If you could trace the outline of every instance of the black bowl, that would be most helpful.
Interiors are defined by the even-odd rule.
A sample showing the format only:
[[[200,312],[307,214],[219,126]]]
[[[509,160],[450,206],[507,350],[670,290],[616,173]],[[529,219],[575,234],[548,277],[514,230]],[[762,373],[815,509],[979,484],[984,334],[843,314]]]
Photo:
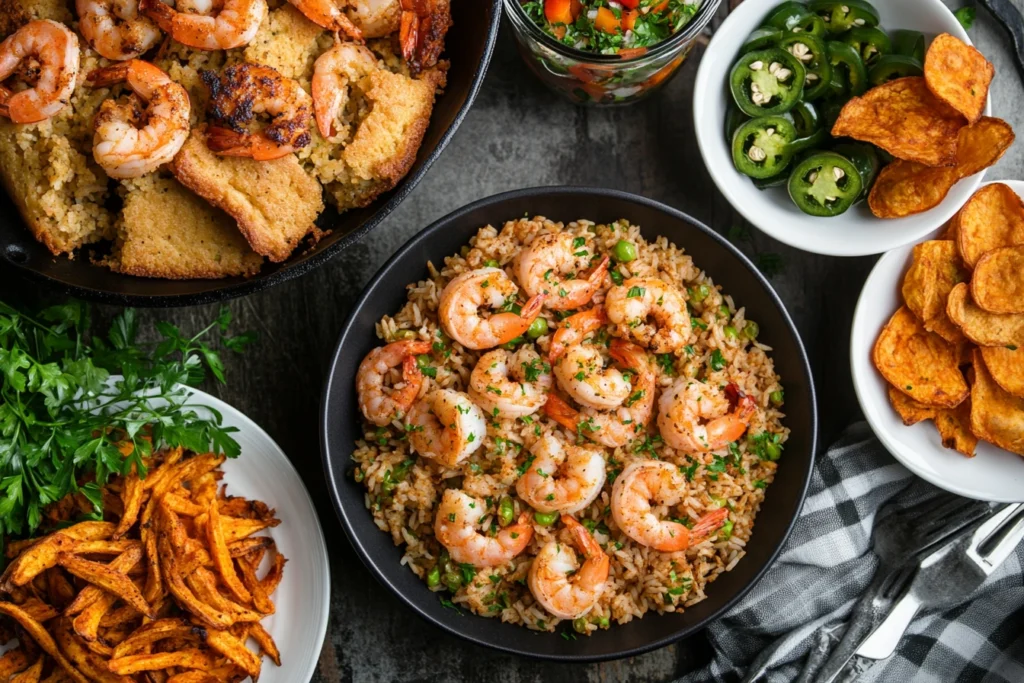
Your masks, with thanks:
[[[570,188],[537,188],[506,193],[478,201],[434,223],[414,237],[380,269],[363,293],[344,326],[334,355],[322,401],[321,451],[333,501],[351,542],[371,572],[414,611],[447,631],[478,644],[531,657],[569,661],[590,661],[632,656],[670,643],[701,629],[739,600],[771,565],[788,536],[802,504],[813,466],[817,419],[812,376],[800,338],[783,305],[766,280],[738,250],[713,231],[680,212],[650,200],[614,190]],[[460,616],[442,606],[438,598],[413,573],[399,563],[403,552],[375,525],[364,505],[363,488],[351,478],[351,455],[355,438],[362,437],[355,394],[355,372],[362,357],[380,343],[374,332],[375,321],[398,310],[406,300],[406,284],[425,278],[428,259],[439,266],[445,256],[456,253],[482,225],[501,226],[506,220],[529,214],[566,222],[580,218],[603,222],[624,218],[641,227],[649,240],[659,234],[681,247],[760,324],[760,340],[773,347],[772,357],[786,389],[785,423],[792,431],[774,482],[767,491],[746,555],[738,565],[708,586],[708,598],[679,614],[648,614],[643,618],[578,640],[565,640],[557,633],[536,633],[525,628],[469,614]]]
[[[436,101],[432,117],[415,162],[408,174],[395,188],[364,208],[322,217],[318,225],[332,232],[310,250],[298,250],[285,262],[265,265],[259,274],[251,278],[175,281],[121,275],[91,264],[84,255],[72,260],[65,257],[55,257],[32,237],[6,193],[0,193],[0,266],[5,264],[68,295],[91,300],[134,306],[182,306],[203,304],[249,294],[309,272],[346,248],[378,225],[408,196],[449,142],[474,101],[484,77],[492,55],[501,17],[501,0],[451,0],[453,24],[443,57],[451,62],[446,90]]]

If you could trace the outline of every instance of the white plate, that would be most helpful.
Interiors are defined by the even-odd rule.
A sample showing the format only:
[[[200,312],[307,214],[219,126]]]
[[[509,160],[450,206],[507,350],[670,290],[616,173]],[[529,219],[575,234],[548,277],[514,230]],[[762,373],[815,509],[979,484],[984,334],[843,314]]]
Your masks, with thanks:
[[[265,657],[259,683],[293,683],[312,680],[327,630],[330,602],[330,570],[325,541],[314,505],[299,475],[282,450],[264,430],[238,410],[209,394],[195,390],[190,404],[206,405],[222,413],[224,424],[240,429],[233,436],[241,446],[241,455],[236,459],[228,459],[223,467],[228,495],[238,495],[263,501],[275,511],[282,524],[268,532],[287,561],[282,581],[273,597],[277,612],[261,622],[278,644],[283,664],[279,667]]]
[[[802,250],[836,256],[855,256],[881,253],[899,246],[917,242],[946,222],[973,194],[982,180],[983,172],[957,183],[939,206],[921,214],[898,219],[878,219],[872,215],[865,202],[861,202],[839,217],[827,218],[807,216],[794,205],[784,187],[760,192],[746,176],[735,170],[724,131],[729,99],[728,76],[746,38],[782,0],[745,0],[717,29],[701,61],[695,83],[694,112],[697,141],[707,168],[719,189],[733,206],[752,224],[775,239]],[[939,0],[872,0],[881,17],[880,26],[889,31],[902,28],[922,31],[928,38],[946,31],[970,44],[967,34],[948,8]],[[985,108],[986,115],[991,115],[991,96]]]
[[[934,424],[929,420],[909,427],[904,425],[887,398],[888,385],[871,361],[871,351],[881,329],[903,302],[900,292],[903,277],[910,263],[912,245],[889,252],[879,260],[865,283],[855,311],[851,339],[851,366],[855,390],[861,407],[872,428],[889,451],[907,468],[933,484],[953,493],[977,499],[1002,502],[1024,502],[1024,458],[984,442],[979,442],[975,458],[967,458],[953,450],[944,448]],[[1024,181],[1004,181],[1020,195],[1024,197]]]

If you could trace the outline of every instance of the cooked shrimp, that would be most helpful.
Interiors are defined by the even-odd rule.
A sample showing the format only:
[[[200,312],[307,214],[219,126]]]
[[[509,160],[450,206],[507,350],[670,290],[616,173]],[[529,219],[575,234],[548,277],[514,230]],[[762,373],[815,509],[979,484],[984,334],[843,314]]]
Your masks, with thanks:
[[[312,82],[312,97],[318,126],[322,136],[328,140],[337,135],[336,122],[339,114],[344,110],[349,97],[349,90],[352,85],[380,68],[376,56],[364,46],[349,42],[341,42],[325,52],[316,60]]]
[[[201,50],[226,50],[246,45],[254,38],[268,11],[267,0],[225,0],[212,6],[218,10],[211,14],[185,12],[166,4],[161,0],[139,0],[139,9],[156,23],[161,29],[182,44]]]
[[[608,292],[605,304],[606,313],[610,321],[618,326],[619,336],[631,338],[659,354],[670,353],[685,345],[690,335],[691,325],[684,297],[676,288],[661,280],[652,278],[630,278],[620,286],[612,287]]]
[[[357,371],[356,380],[358,404],[366,419],[379,426],[384,426],[396,419],[401,419],[411,407],[419,393],[423,379],[414,356],[430,352],[431,344],[425,341],[399,341],[375,348],[363,359]],[[385,377],[389,370],[401,365],[403,385],[386,392],[384,385]]]
[[[508,342],[525,333],[533,321],[539,314],[545,298],[542,294],[531,297],[518,313],[507,311],[494,314],[487,318],[481,317],[479,309],[484,307],[492,309],[509,308],[514,304],[518,288],[501,268],[487,267],[462,273],[449,282],[441,293],[438,314],[445,331],[451,337],[467,348],[477,350],[492,348]]]
[[[543,608],[556,617],[562,619],[574,619],[584,616],[595,606],[603,591],[610,569],[610,558],[583,525],[567,514],[560,518],[572,534],[576,546],[586,559],[581,567],[574,552],[565,544],[554,541],[547,543],[532,561],[528,575],[528,585],[534,597]]]
[[[631,394],[621,406],[609,411],[601,411],[587,407],[578,410],[556,395],[551,393],[545,407],[545,413],[561,425],[579,435],[611,448],[622,446],[641,436],[652,415],[655,386],[655,372],[651,369],[649,357],[644,350],[631,342],[616,339],[612,342],[610,350],[613,357],[635,373]]]
[[[709,452],[725,448],[743,435],[756,408],[754,399],[742,393],[735,384],[728,385],[724,391],[713,385],[686,378],[680,378],[662,393],[659,403],[658,426],[665,443],[673,448],[689,452]]]
[[[156,46],[161,39],[162,33],[156,24],[147,17],[139,13],[139,0],[76,0],[76,9],[79,19],[79,30],[91,47],[102,56],[111,60],[118,61],[134,59]]]
[[[594,255],[592,244],[588,245],[585,238],[574,237],[570,232],[541,234],[519,253],[515,263],[515,273],[521,285],[528,295],[547,294],[546,307],[552,310],[566,310],[579,308],[589,303],[606,276],[610,260],[607,255],[591,268],[591,260]]]
[[[340,32],[344,33],[354,40],[362,40],[364,34],[349,18],[343,11],[337,0],[287,0],[311,21],[324,28],[336,33]]]
[[[535,442],[529,451],[533,458],[524,474],[516,481],[516,491],[522,499],[538,511],[574,513],[584,509],[592,503],[600,493],[606,478],[606,463],[601,450],[585,446],[565,445],[553,435],[547,434]]]
[[[679,503],[687,493],[688,483],[676,466],[664,461],[640,460],[632,463],[626,467],[616,480],[612,490],[611,505],[614,522],[622,532],[639,543],[663,552],[683,551],[719,528],[728,516],[728,508],[719,508],[701,517],[691,530],[681,522],[659,519],[652,509],[652,502],[662,505],[673,506]]]
[[[580,344],[584,341],[586,337],[599,329],[607,322],[607,318],[602,307],[596,307],[575,314],[560,322],[552,338],[549,350],[549,360],[553,363],[558,360],[568,347]]]
[[[530,346],[523,346],[514,353],[501,349],[492,350],[481,357],[471,373],[469,394],[473,401],[489,415],[506,419],[513,419],[533,414],[543,407],[553,383],[550,366]]]
[[[444,45],[444,38],[451,25],[449,0],[400,0],[402,9],[400,32],[400,41],[403,57],[413,75],[436,64]]]
[[[459,563],[465,563],[480,568],[504,565],[526,549],[533,535],[533,528],[524,512],[515,523],[502,529],[493,536],[486,535],[477,530],[477,526],[485,514],[486,506],[484,502],[456,489],[447,489],[444,493],[436,514],[434,526],[435,535],[439,542],[447,548],[452,559]]]
[[[312,111],[312,100],[297,81],[285,77],[270,67],[252,64],[240,64],[226,68],[221,75],[206,70],[200,74],[211,93],[209,108],[210,117],[220,125],[208,127],[207,143],[211,150],[226,156],[250,157],[260,161],[270,160],[282,157],[306,146],[311,142],[309,127]],[[259,113],[271,116],[270,123],[257,132],[249,132],[246,127]]]
[[[140,177],[171,161],[188,138],[190,130],[190,101],[186,89],[171,79],[168,74],[150,63],[139,60],[130,60],[92,71],[87,80],[93,87],[104,87],[126,81],[134,94],[146,104],[143,109],[133,96],[128,102],[104,101],[94,120],[93,154],[95,159],[110,177],[120,179]]]
[[[554,373],[562,390],[581,405],[600,410],[609,410],[621,405],[632,393],[631,385],[619,370],[613,367],[605,367],[604,358],[598,348],[592,345],[577,345],[568,349],[554,365]]]
[[[448,467],[453,467],[467,458],[481,446],[486,435],[486,422],[482,411],[466,394],[448,389],[440,389],[434,391],[413,405],[408,416],[409,439],[414,450],[424,457],[435,460]]]
[[[19,124],[37,123],[57,115],[67,106],[75,89],[80,63],[79,41],[76,35],[62,24],[49,20],[36,20],[24,25],[0,44],[0,83],[12,76],[24,60],[32,60],[37,63],[31,71],[38,76],[35,83],[26,89],[16,93],[4,88],[0,91],[0,114]]]

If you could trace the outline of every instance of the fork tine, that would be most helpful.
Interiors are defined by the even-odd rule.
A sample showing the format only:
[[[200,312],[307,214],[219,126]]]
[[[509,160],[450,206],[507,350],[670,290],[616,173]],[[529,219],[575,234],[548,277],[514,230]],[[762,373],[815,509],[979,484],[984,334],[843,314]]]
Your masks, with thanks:
[[[1024,517],[1020,514],[1024,509],[1024,505],[1019,504],[1007,506],[990,521],[996,524],[987,529],[979,529],[976,547],[971,549],[993,569],[1003,562],[1024,537]]]
[[[935,526],[930,525],[924,532],[922,536],[930,540],[944,538],[958,531],[964,527],[978,520],[991,514],[993,508],[987,503],[973,501],[971,505],[964,506],[944,518],[941,525]]]

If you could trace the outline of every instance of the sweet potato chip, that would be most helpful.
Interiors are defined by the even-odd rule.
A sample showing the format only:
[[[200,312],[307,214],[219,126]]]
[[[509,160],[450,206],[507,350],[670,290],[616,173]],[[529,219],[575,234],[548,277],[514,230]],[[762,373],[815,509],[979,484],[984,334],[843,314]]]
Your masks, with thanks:
[[[218,502],[214,500],[208,508],[208,518],[206,526],[207,536],[207,542],[213,563],[226,587],[237,599],[243,602],[248,602],[253,598],[237,574],[224,536]]]
[[[251,676],[254,681],[258,680],[261,668],[261,661],[259,657],[245,647],[244,643],[226,631],[208,630],[206,641],[208,645]]]
[[[979,347],[987,369],[995,382],[1005,391],[1019,398],[1024,398],[1024,349],[1014,346],[1006,347]]]
[[[59,559],[59,564],[72,574],[120,598],[140,612],[150,618],[157,618],[150,606],[135,585],[128,576],[103,564],[87,560],[68,554],[62,554]],[[138,552],[141,557],[141,547]]]
[[[133,674],[145,671],[166,669],[172,667],[180,667],[192,669],[208,669],[214,666],[214,660],[209,654],[196,648],[189,648],[171,652],[133,655],[109,660],[107,665],[112,672],[124,675]]]
[[[926,330],[934,332],[953,344],[962,340],[963,336],[958,327],[951,322],[946,314],[946,306],[949,294],[955,285],[968,279],[954,245],[951,241],[933,240],[920,243],[914,247],[911,265],[903,279],[902,294],[906,305],[922,322]]]
[[[76,634],[88,643],[97,641],[100,622],[105,614],[110,610],[119,597],[111,593],[105,593],[72,619],[72,627]]]
[[[42,624],[35,620],[26,612],[12,603],[0,602],[0,613],[14,619],[35,642],[39,647],[51,657],[78,683],[89,683],[89,679],[85,676],[68,660],[57,646],[57,644]]]
[[[873,355],[874,364],[889,383],[917,401],[926,405],[951,408],[957,405],[966,398],[969,392],[967,384],[959,369],[956,347],[935,334],[925,330],[921,323],[905,305],[897,311],[883,329],[874,346]]]
[[[124,485],[121,495],[124,508],[123,513],[113,536],[117,539],[125,535],[137,520],[141,507],[145,490],[144,486],[133,466],[131,474],[125,478]]]
[[[976,174],[993,165],[1000,159],[1015,140],[1015,135],[1010,125],[1001,119],[990,117],[983,117],[975,123],[962,129],[958,136],[957,159],[957,172],[960,179]]]
[[[89,586],[82,589],[65,611],[66,615],[76,615],[101,597],[104,591],[100,586]],[[109,563],[106,568],[125,575],[141,560],[142,555],[141,548],[134,547],[127,550]]]
[[[832,130],[833,137],[849,137],[874,144],[900,159],[917,162],[929,166],[955,166],[957,159],[958,132],[968,123],[963,115],[934,96],[928,88],[923,77],[908,77],[894,80],[871,89],[862,96],[851,99],[843,108]]]
[[[973,268],[985,253],[997,248],[1024,244],[1024,202],[1010,187],[1002,183],[993,183],[978,190],[964,206],[956,216],[957,244],[961,257],[968,267]]]
[[[7,680],[9,677],[22,670],[29,665],[30,659],[21,644],[5,652],[0,658],[0,680]]]
[[[115,658],[121,658],[135,653],[160,640],[171,638],[198,639],[198,635],[202,629],[193,625],[183,618],[164,618],[145,624],[137,629],[114,649],[113,654]]]
[[[1008,247],[1002,247],[985,253],[978,261],[970,282],[972,298],[980,308],[993,313],[1024,313],[1024,244]]]
[[[277,666],[281,666],[281,659],[280,652],[273,638],[259,622],[249,625],[251,626],[249,636],[259,645],[261,652],[267,655]]]
[[[1024,346],[1024,314],[1002,314],[990,313],[978,307],[970,297],[968,283],[960,283],[951,291],[947,305],[947,315],[959,327],[968,339],[981,346]]]
[[[42,674],[44,662],[44,657],[39,657],[36,662],[26,669],[9,679],[9,683],[38,683]]]
[[[1024,455],[1024,399],[1011,395],[996,384],[982,359],[981,352],[976,350],[974,358],[975,379],[972,388],[971,430],[980,438],[1019,455]]]
[[[890,384],[888,388],[888,396],[891,404],[901,418],[905,426],[910,426],[926,420],[933,419],[939,409],[933,406],[928,406],[913,399]]]
[[[883,168],[879,174],[868,195],[868,205],[873,214],[879,218],[898,218],[928,211],[941,203],[957,180],[958,175],[955,167],[934,167],[915,162],[897,159]]]
[[[54,630],[54,634],[61,650],[65,653],[68,659],[89,679],[103,683],[131,683],[131,679],[114,674],[106,667],[106,658],[89,650],[84,642],[75,636],[67,619],[58,619]]]
[[[994,75],[994,68],[978,50],[950,34],[942,33],[933,40],[925,56],[924,77],[928,87],[935,96],[962,114],[973,124],[980,118],[984,110],[988,95],[989,86]]]
[[[166,683],[220,683],[221,679],[209,673],[197,671],[189,671],[172,676],[167,679]]]
[[[889,400],[905,425],[910,426],[925,420],[932,420],[938,429],[944,447],[955,450],[968,457],[974,457],[978,439],[972,433],[969,428],[970,418],[970,398],[966,399],[954,408],[950,409],[924,405],[914,400],[891,385],[888,390]]]

